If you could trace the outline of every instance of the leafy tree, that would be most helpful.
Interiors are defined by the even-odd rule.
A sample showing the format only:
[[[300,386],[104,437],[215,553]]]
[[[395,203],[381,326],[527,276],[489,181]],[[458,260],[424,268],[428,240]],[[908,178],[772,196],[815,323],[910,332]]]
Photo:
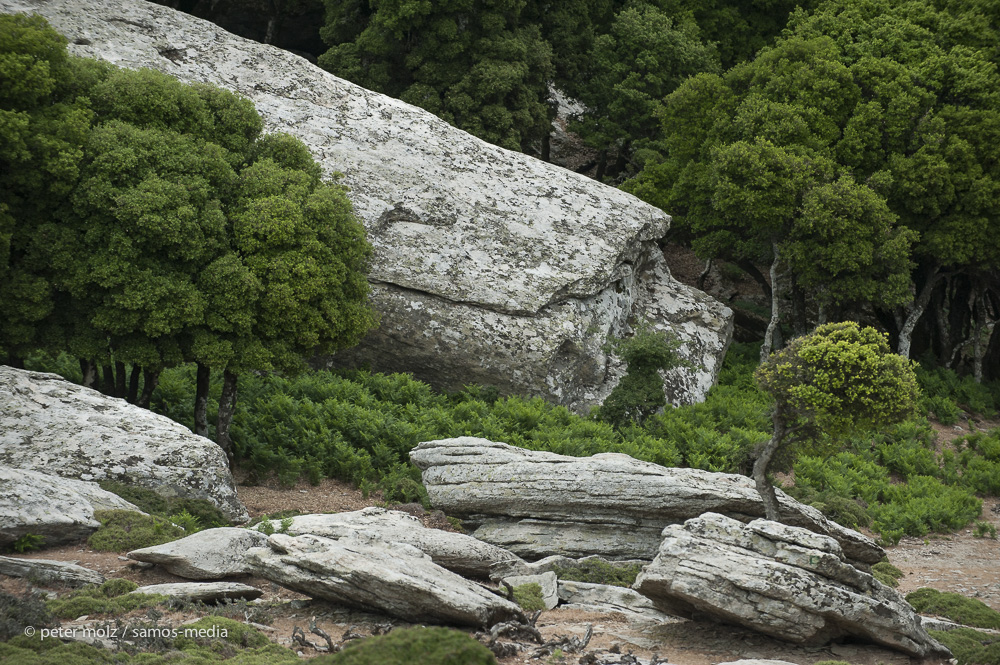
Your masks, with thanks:
[[[631,423],[641,425],[647,418],[666,406],[663,381],[660,372],[686,363],[676,354],[681,342],[668,333],[641,326],[632,337],[614,342],[610,346],[627,365],[626,373],[605,400],[598,412],[599,418],[619,428]]]
[[[778,450],[796,441],[815,438],[821,433],[833,437],[843,437],[855,432],[881,428],[900,421],[913,414],[920,394],[912,362],[892,353],[885,335],[869,327],[862,328],[854,321],[821,325],[808,335],[797,338],[762,364],[754,374],[759,386],[775,400],[772,412],[773,436],[758,448],[752,475],[763,500],[768,520],[780,521],[780,516],[775,491],[767,478],[768,467]]]
[[[527,25],[521,18],[522,2],[518,0],[453,0],[433,3],[414,0],[372,0],[368,8],[362,3],[327,0],[327,23],[320,32],[331,48],[319,58],[320,67],[361,85],[424,108],[452,124],[490,142],[517,151],[547,134],[549,119],[547,82],[552,76],[551,49],[541,37],[538,25]]]

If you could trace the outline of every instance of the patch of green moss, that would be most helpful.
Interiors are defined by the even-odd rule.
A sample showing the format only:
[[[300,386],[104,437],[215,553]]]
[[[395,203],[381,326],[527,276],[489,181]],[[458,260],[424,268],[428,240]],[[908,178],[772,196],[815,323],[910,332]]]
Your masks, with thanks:
[[[104,551],[125,552],[173,541],[186,535],[184,530],[161,517],[122,510],[110,510],[106,511],[95,511],[95,517],[103,525],[88,538],[88,544],[93,550]]]
[[[513,588],[513,600],[525,611],[531,612],[545,609],[545,605],[542,593],[542,588],[537,582],[521,585]]]
[[[990,635],[968,628],[961,628],[956,630],[944,631],[929,630],[928,633],[951,650],[959,665],[1000,665],[1000,642],[995,635]]]
[[[872,566],[872,574],[878,581],[887,586],[894,588],[898,588],[898,580],[903,577],[904,573],[899,569],[891,564],[886,559]]]
[[[599,560],[583,561],[579,566],[571,567],[557,567],[553,569],[559,579],[625,587],[631,587],[642,568],[640,564],[633,564],[618,566]]]
[[[1000,628],[1000,612],[992,609],[980,601],[954,593],[942,592],[929,588],[922,588],[907,594],[906,599],[918,612],[938,615],[967,626],[982,628]]]
[[[103,481],[98,484],[104,489],[117,495],[149,514],[165,517],[186,513],[196,518],[201,529],[229,525],[229,522],[219,508],[207,500],[175,497],[165,497],[150,489],[128,485],[115,481]]]
[[[311,665],[414,665],[418,664],[451,665],[496,665],[496,660],[488,648],[464,633],[453,629],[437,627],[419,627],[404,629],[397,629],[386,635],[376,636],[351,642],[340,652],[319,657],[311,661]]]
[[[169,600],[165,595],[133,594],[129,593],[138,587],[135,583],[124,579],[111,579],[99,586],[89,586],[73,592],[66,596],[47,601],[46,606],[54,616],[64,619],[72,619],[84,615],[122,614],[137,609],[156,606]]]

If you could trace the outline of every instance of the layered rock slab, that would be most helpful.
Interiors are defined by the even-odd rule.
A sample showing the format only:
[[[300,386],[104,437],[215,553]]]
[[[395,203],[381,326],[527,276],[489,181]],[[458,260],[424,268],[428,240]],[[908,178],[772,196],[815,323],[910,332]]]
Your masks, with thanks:
[[[531,451],[480,438],[463,437],[419,443],[410,453],[411,460],[422,470],[422,479],[433,506],[478,526],[473,535],[531,560],[551,555],[580,556],[590,554],[622,559],[652,559],[657,553],[663,528],[709,511],[722,513],[746,523],[764,515],[763,504],[752,480],[744,476],[661,466],[611,452],[581,459],[542,451]],[[828,520],[818,510],[800,503],[778,490],[782,521],[834,538],[850,559],[862,565],[877,563],[886,555],[872,539]]]
[[[129,485],[149,488],[163,495],[208,500],[219,508],[226,517],[234,521],[245,521],[249,515],[238,498],[225,454],[218,445],[164,416],[67,381],[58,375],[26,371],[0,365],[0,464],[15,468],[88,481],[114,480]]]
[[[94,516],[96,510],[127,510],[142,512],[137,507],[114,494],[103,490],[95,483],[0,465],[0,548],[7,547],[26,535],[42,536],[42,544],[48,546],[78,541],[87,537],[102,525]],[[6,419],[0,403],[0,428]],[[0,431],[0,441],[6,435]]]
[[[254,600],[264,595],[261,590],[248,585],[230,582],[194,582],[190,583],[170,583],[151,585],[140,587],[129,593],[134,594],[165,595],[172,599],[191,602],[214,603],[225,600]]]
[[[771,636],[800,644],[822,644],[838,638],[850,637],[878,643],[916,657],[950,657],[950,652],[926,633],[918,616],[902,595],[849,564],[837,540],[803,529],[761,519],[746,524],[716,513],[708,513],[679,525],[670,525],[663,530],[663,541],[654,561],[638,576],[633,588],[653,601],[665,613],[691,618],[706,617],[729,623],[736,623]]]
[[[464,576],[488,578],[492,566],[505,562],[515,565],[524,562],[513,553],[496,546],[464,534],[427,528],[414,516],[402,512],[370,507],[362,510],[342,513],[302,515],[293,517],[283,532],[293,536],[308,534],[337,540],[344,539],[365,539],[373,542],[400,543],[412,546],[426,554],[438,565]]]
[[[174,541],[129,552],[127,556],[134,560],[162,565],[171,574],[194,580],[215,580],[232,576],[249,574],[252,570],[246,560],[246,554],[251,548],[266,546],[268,536],[253,530],[229,527],[204,530]]]
[[[89,584],[102,584],[106,578],[99,572],[80,566],[75,563],[57,560],[37,559],[27,559],[14,557],[0,556],[0,575],[24,578],[34,581],[45,583],[57,583],[72,586],[79,586]]]
[[[268,539],[268,547],[249,550],[248,559],[255,573],[287,588],[350,607],[368,611],[377,611],[409,621],[475,626],[490,626],[507,620],[524,620],[523,614],[517,605],[435,564],[428,556],[411,546],[398,543],[378,544],[346,539],[336,540],[308,535],[295,537],[275,533]]]
[[[270,130],[287,132],[303,140],[328,173],[339,172],[373,245],[372,299],[382,318],[382,326],[336,363],[369,362],[375,370],[408,371],[440,388],[460,389],[469,383],[493,384],[505,392],[540,395],[581,410],[604,399],[622,375],[622,365],[602,351],[608,336],[629,333],[631,322],[647,320],[656,328],[673,331],[684,343],[681,353],[697,367],[675,369],[665,375],[668,397],[674,404],[700,400],[714,382],[732,332],[732,311],[706,294],[676,282],[670,275],[657,244],[669,227],[668,215],[619,190],[527,156],[495,147],[456,129],[423,110],[343,81],[290,53],[229,34],[212,24],[155,4],[133,0],[0,0],[0,12],[38,12],[69,39],[71,52],[131,68],[152,67],[188,82],[207,82],[243,94],[254,102]]]

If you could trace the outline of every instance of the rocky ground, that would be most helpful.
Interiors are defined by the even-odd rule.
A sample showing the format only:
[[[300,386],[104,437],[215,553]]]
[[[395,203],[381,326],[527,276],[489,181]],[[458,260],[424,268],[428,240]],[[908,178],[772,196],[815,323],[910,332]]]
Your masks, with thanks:
[[[797,647],[738,628],[714,624],[679,620],[660,624],[632,624],[621,615],[558,609],[542,613],[536,623],[545,639],[582,638],[590,626],[594,634],[583,653],[615,649],[647,659],[655,655],[677,665],[706,665],[745,658],[779,659],[807,665],[826,659],[845,660],[856,665],[905,665],[910,659],[887,649],[861,644],[843,644],[820,648]],[[890,561],[905,572],[900,589],[905,592],[924,586],[974,596],[1000,611],[1000,541],[976,538],[969,528],[958,533],[932,536],[925,539],[908,538],[889,550]],[[272,639],[309,657],[322,653],[326,641],[308,630],[311,618],[336,643],[351,635],[366,636],[397,620],[345,610],[284,589],[265,580],[249,577],[239,580],[265,590],[262,601],[228,607],[231,617],[261,624]],[[366,496],[338,481],[326,480],[316,487],[303,483],[289,489],[273,484],[239,487],[239,496],[253,516],[289,510],[312,513],[355,510],[380,503],[379,495]],[[76,561],[107,576],[128,578],[142,585],[183,581],[158,567],[142,570],[119,554],[95,552],[80,544],[29,553],[27,557]],[[538,654],[529,651],[501,660],[502,664],[529,663],[578,662],[581,654],[564,653],[561,659],[544,650]],[[175,626],[200,616],[206,610],[193,607],[168,613],[160,620]],[[440,514],[426,514],[417,506],[405,506],[429,526],[451,528]],[[1000,500],[986,500],[982,518],[1000,528]],[[16,592],[26,589],[24,581],[3,577],[0,588]],[[301,627],[314,648],[297,643],[291,638],[296,626]]]

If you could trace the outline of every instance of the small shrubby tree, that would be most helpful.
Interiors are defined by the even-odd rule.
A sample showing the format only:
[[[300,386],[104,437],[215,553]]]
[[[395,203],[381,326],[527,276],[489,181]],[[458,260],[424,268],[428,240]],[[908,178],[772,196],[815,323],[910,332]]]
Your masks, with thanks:
[[[912,362],[891,352],[886,335],[869,327],[861,328],[855,321],[820,325],[810,334],[794,339],[788,346],[771,356],[757,369],[756,379],[760,388],[775,399],[772,411],[773,436],[757,448],[753,476],[764,503],[767,518],[778,522],[780,518],[775,490],[767,479],[768,468],[777,451],[792,442],[813,439],[821,433],[836,437],[878,428],[901,421],[913,413],[920,394]]]
[[[599,418],[617,427],[621,427],[631,423],[639,424],[665,406],[666,400],[660,371],[685,364],[676,353],[681,343],[667,332],[653,330],[648,327],[640,327],[633,337],[615,341],[609,346],[627,365],[627,372],[600,407]]]

